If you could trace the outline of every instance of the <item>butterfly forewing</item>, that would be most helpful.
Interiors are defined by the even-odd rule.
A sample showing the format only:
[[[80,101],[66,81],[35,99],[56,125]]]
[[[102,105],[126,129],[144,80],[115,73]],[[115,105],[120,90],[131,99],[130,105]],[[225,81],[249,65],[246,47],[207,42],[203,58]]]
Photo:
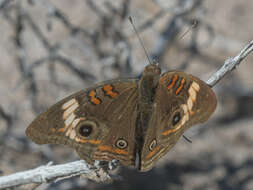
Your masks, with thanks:
[[[99,160],[104,160],[108,161],[115,159],[121,161],[123,165],[129,165],[133,162],[134,156],[134,152],[135,125],[136,119],[130,116],[136,112],[137,97],[137,81],[133,79],[128,79],[124,80],[115,80],[102,83],[86,90],[83,90],[68,97],[57,103],[36,118],[30,125],[26,131],[27,136],[31,138],[35,142],[39,144],[64,144],[69,145],[75,148],[79,155],[89,163],[93,163],[95,157]],[[101,155],[98,159],[97,155]],[[127,146],[124,145],[125,142]]]
[[[155,162],[159,160],[164,155],[172,148],[183,134],[186,129],[195,124],[206,121],[214,111],[216,106],[216,97],[213,91],[206,83],[195,77],[179,71],[172,71],[163,74],[160,78],[158,88],[157,86],[155,97],[153,110],[149,122],[144,140],[142,152],[142,161],[141,170],[146,171],[152,168]],[[156,142],[154,147],[153,143],[155,140]]]
[[[59,102],[37,117],[26,130],[26,134],[35,142],[39,144],[53,143],[56,144],[64,144],[72,146],[82,158],[91,164],[96,160],[102,160],[106,161],[117,160],[123,165],[127,166],[136,164],[140,171],[146,171],[151,169],[157,161],[169,151],[183,134],[185,130],[195,124],[206,121],[214,111],[216,107],[216,97],[213,91],[207,84],[196,77],[179,71],[170,71],[160,76],[161,71],[160,67],[155,63],[146,66],[140,80],[135,79],[117,80],[108,81],[95,86],[86,90],[81,91],[66,98]]]

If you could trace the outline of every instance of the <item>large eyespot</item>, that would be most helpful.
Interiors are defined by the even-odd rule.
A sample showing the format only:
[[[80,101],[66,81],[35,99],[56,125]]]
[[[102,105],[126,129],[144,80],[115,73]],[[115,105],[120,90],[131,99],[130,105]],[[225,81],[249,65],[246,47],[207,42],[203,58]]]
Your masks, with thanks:
[[[116,141],[116,145],[115,143],[116,147],[117,147],[121,149],[123,149],[127,147],[128,145],[127,141],[123,139],[119,139]]]
[[[177,123],[181,120],[181,116],[180,112],[176,112],[173,117],[172,121],[172,125],[175,126],[177,124],[179,124]]]
[[[154,150],[157,144],[157,142],[155,138],[154,141],[153,139],[149,146],[149,150],[152,151]]]
[[[89,137],[92,133],[96,125],[97,124],[91,121],[85,121],[81,123],[80,122],[79,129],[79,134],[83,137]]]

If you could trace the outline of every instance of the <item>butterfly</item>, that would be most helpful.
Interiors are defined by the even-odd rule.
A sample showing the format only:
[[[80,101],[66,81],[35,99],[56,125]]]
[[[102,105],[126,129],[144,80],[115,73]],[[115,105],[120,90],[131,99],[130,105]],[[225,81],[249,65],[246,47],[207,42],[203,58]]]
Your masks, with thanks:
[[[94,164],[94,160],[107,161],[118,160],[121,165],[126,166],[135,166],[140,171],[147,171],[153,168],[156,162],[167,153],[175,145],[186,129],[196,124],[205,122],[215,110],[217,102],[215,94],[209,86],[203,81],[196,77],[181,71],[169,71],[162,74],[160,66],[156,63],[151,63],[145,67],[140,79],[120,79],[105,81],[101,83],[80,91],[60,101],[41,114],[30,124],[26,130],[26,135],[33,141],[38,144],[58,144],[67,145],[75,149],[79,156],[89,164]]]

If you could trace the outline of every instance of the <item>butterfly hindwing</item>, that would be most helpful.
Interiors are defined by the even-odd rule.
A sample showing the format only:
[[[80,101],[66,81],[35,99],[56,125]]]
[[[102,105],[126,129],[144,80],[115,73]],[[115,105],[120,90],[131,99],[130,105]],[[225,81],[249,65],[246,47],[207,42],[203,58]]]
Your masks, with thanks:
[[[145,67],[141,80],[135,79],[117,80],[107,81],[86,90],[83,90],[66,98],[54,105],[35,119],[26,130],[26,134],[35,142],[39,144],[65,144],[74,148],[82,159],[86,160],[88,163],[93,164],[95,160],[102,160],[106,161],[117,160],[123,165],[127,166],[134,165],[138,167],[140,171],[146,171],[151,169],[157,161],[169,151],[176,143],[183,134],[185,130],[195,124],[206,121],[214,111],[216,107],[216,96],[210,87],[204,82],[198,78],[180,71],[170,71],[161,75],[161,70],[158,64],[153,63]]]

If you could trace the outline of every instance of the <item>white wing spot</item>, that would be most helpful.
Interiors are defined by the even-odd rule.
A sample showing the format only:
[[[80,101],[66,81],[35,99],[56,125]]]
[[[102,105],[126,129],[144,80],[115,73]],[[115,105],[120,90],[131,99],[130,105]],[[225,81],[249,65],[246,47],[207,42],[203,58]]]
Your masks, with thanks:
[[[196,82],[193,82],[191,86],[192,87],[198,92],[200,89],[199,83],[198,85]]]
[[[200,86],[195,82],[193,82],[190,87],[188,91],[189,97],[187,101],[188,110],[191,111],[195,102],[196,102],[197,97],[197,93],[200,89]]]
[[[72,105],[76,103],[78,104],[78,101],[77,103],[76,98],[75,100],[74,98],[70,100],[62,105],[62,109],[65,110]]]
[[[75,139],[76,135],[76,134],[75,130],[72,130],[69,137],[71,138],[69,139]]]
[[[69,128],[65,135],[67,138],[69,136],[72,130],[72,128]]]
[[[184,104],[182,105],[181,106],[184,111],[184,115],[181,121],[181,124],[179,125],[184,125],[186,121],[187,122],[189,119],[188,105],[186,104]]]
[[[75,114],[74,113],[70,113],[72,114],[64,121],[65,125],[65,126],[69,126],[74,120],[75,118]]]
[[[187,103],[182,105],[181,104],[183,111],[184,109],[184,115],[181,121],[180,126],[184,125],[189,119],[189,113],[191,113],[193,108],[193,106],[195,102],[197,97],[197,93],[200,89],[200,86],[195,82],[193,82],[190,87],[188,91],[189,96],[187,100]]]
[[[183,118],[182,117],[181,125],[184,125],[189,119],[189,113],[185,114]]]
[[[187,101],[187,104],[188,110],[192,110],[193,106],[193,102],[190,96]]]
[[[76,102],[73,104],[64,111],[63,115],[63,119],[66,120],[70,114],[74,112],[78,107],[79,106],[77,102]]]
[[[191,98],[193,102],[195,102],[197,97],[197,95],[196,91],[193,90],[191,94],[190,95]]]
[[[195,90],[191,85],[188,91],[189,95],[189,98],[197,100],[196,99],[196,91]]]
[[[76,99],[75,100],[74,98],[70,100],[62,105],[62,108],[64,111],[62,118],[63,118],[65,126],[64,125],[65,130],[69,127],[71,123],[75,121],[76,114],[75,116],[74,112],[79,106],[79,105]],[[71,126],[66,133],[67,138],[68,136],[72,134],[71,133],[73,126]],[[75,123],[74,127],[76,125]]]
[[[74,129],[80,121],[82,119],[79,118],[77,119],[75,119],[72,124],[72,128]]]
[[[182,107],[184,111],[185,114],[188,113],[188,108],[186,104],[183,104]]]

